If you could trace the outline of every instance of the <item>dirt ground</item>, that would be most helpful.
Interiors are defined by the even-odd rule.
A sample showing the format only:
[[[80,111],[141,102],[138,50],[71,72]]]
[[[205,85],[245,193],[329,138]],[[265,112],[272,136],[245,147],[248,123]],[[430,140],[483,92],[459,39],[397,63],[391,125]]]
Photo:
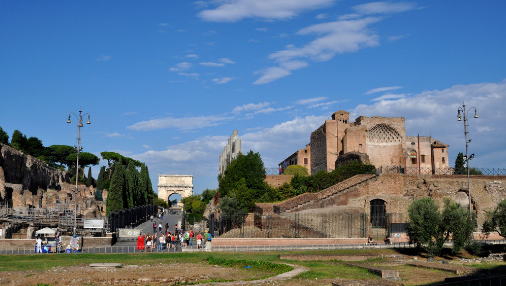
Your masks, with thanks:
[[[58,285],[168,285],[207,281],[214,280],[222,281],[227,280],[239,280],[255,278],[256,275],[240,269],[210,265],[179,263],[173,263],[171,264],[137,265],[125,265],[121,268],[112,268],[92,269],[89,265],[85,265],[64,267],[56,267],[47,271],[17,271],[3,272],[0,278],[0,285],[35,285],[39,284]],[[257,275],[263,275],[261,272]]]

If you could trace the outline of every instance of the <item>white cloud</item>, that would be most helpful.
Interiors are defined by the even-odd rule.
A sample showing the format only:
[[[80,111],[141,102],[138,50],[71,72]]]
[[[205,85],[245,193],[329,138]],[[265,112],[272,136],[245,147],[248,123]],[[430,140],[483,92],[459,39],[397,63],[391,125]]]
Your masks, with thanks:
[[[126,135],[122,134],[121,134],[117,132],[112,133],[106,134],[106,137],[116,138],[117,137],[122,137]]]
[[[313,25],[300,30],[296,33],[300,35],[317,34],[321,37],[300,48],[289,45],[287,49],[270,54],[269,58],[279,64],[275,67],[268,68],[260,72],[263,74],[254,84],[263,84],[268,83],[280,78],[290,75],[291,71],[306,67],[308,63],[296,59],[301,58],[316,61],[328,61],[338,53],[355,52],[362,48],[375,46],[379,45],[378,36],[372,31],[368,30],[368,25],[378,22],[382,18],[372,17],[362,19],[345,21],[338,21]]]
[[[286,106],[288,107],[278,108],[274,108],[270,107],[258,110],[252,113],[245,115],[247,116],[251,116],[255,114],[266,114],[278,111],[281,111],[293,108],[293,106]]]
[[[315,104],[309,106],[308,108],[315,108],[322,107],[323,110],[327,109],[334,104],[340,102],[338,101],[332,101],[328,102],[324,102]]]
[[[221,78],[216,78],[211,81],[215,82],[217,84],[222,84],[227,83],[233,79],[229,77],[222,77],[224,78],[219,79]]]
[[[207,21],[220,22],[235,22],[247,18],[259,18],[279,20],[292,18],[302,12],[322,8],[327,7],[333,4],[336,0],[313,0],[309,1],[305,0],[230,0],[232,1],[220,2],[218,7],[214,9],[206,10],[201,11],[198,16]]]
[[[193,77],[197,79],[200,75],[201,74],[195,73],[185,73],[181,72],[177,74],[180,75],[189,77]]]
[[[164,27],[168,26],[168,23],[158,23],[158,25]]]
[[[172,128],[176,129],[185,130],[190,130],[199,129],[211,126],[216,126],[224,123],[234,118],[230,117],[216,116],[211,116],[188,117],[178,118],[174,118],[170,117],[139,122],[127,127],[129,129],[139,131],[146,131],[164,129]]]
[[[207,62],[201,62],[200,64],[204,66],[211,67],[223,67],[226,65],[223,63]]]
[[[317,97],[313,98],[297,100],[296,103],[300,105],[312,104],[318,102],[322,101],[327,99],[327,97]]]
[[[102,56],[96,59],[98,61],[108,61],[113,57],[109,56]]]
[[[169,71],[181,71],[186,70],[192,67],[192,64],[187,62],[177,63],[174,67],[169,68]]]
[[[142,147],[146,149],[150,149],[151,147],[149,145],[143,144]]]
[[[271,104],[268,102],[262,102],[264,103],[259,103],[257,104],[251,103],[244,105],[235,107],[232,112],[237,114],[242,112],[245,111],[249,111],[261,109],[265,107],[267,107]]]
[[[380,101],[385,100],[396,99],[405,98],[405,94],[386,94],[384,95],[373,99],[370,101]]]
[[[362,16],[359,14],[354,13],[352,14],[348,14],[342,15],[338,17],[338,20],[345,20],[356,19]]]
[[[395,36],[391,36],[387,37],[387,40],[391,42],[394,41],[405,38],[407,36],[403,35],[397,35]]]
[[[316,19],[324,19],[328,17],[328,14],[324,13],[320,13],[322,14],[318,14],[316,17]]]
[[[370,2],[372,3],[363,4],[351,7],[356,11],[361,14],[389,14],[402,12],[412,10],[416,8],[415,3],[403,2],[399,2],[395,3],[391,2]]]
[[[257,31],[266,32],[268,31],[268,28],[256,28],[255,30]]]
[[[391,86],[389,87],[383,87],[371,89],[369,90],[365,93],[363,94],[370,94],[380,92],[395,90],[403,88],[402,86]]]
[[[192,58],[197,59],[200,57],[198,55],[194,54],[189,54],[185,56],[188,58]]]
[[[219,61],[226,64],[234,64],[236,63],[228,58],[222,58],[217,61]]]

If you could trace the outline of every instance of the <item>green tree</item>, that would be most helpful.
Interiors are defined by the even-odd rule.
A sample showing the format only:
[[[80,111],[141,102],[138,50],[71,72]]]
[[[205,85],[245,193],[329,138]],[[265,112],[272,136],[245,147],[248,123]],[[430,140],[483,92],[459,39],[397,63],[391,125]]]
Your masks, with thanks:
[[[297,165],[290,165],[283,171],[283,175],[303,176],[308,176],[308,171],[306,167],[305,166]]]
[[[213,189],[207,189],[203,191],[202,196],[202,200],[206,206],[209,202],[210,202],[217,192],[217,190]]]
[[[25,147],[26,153],[35,157],[40,157],[44,155],[45,151],[45,149],[43,145],[41,140],[35,137],[29,137],[26,142],[26,146]]]
[[[95,155],[91,153],[87,152],[80,152],[79,155],[79,173],[78,180],[84,184],[86,184],[84,172],[84,168],[89,165],[95,165],[99,164],[100,159]],[[74,178],[75,180],[75,171],[76,167],[75,165],[77,161],[77,153],[73,153],[69,155],[68,155],[66,159],[67,160],[67,164],[69,167],[69,172]],[[81,170],[82,172],[82,177],[81,174]]]
[[[93,186],[94,184],[94,180],[92,176],[92,172],[91,167],[89,167],[87,179],[86,184],[87,187]]]
[[[469,213],[467,209],[448,199],[444,199],[444,208],[441,213],[438,207],[431,198],[421,198],[413,202],[408,209],[409,221],[407,225],[407,233],[411,242],[416,244],[419,249],[423,249],[431,256],[435,256],[440,254],[443,248],[444,243],[453,239],[453,252],[458,252],[461,248],[470,243],[470,236],[476,225],[474,218]]]
[[[66,145],[51,145],[45,149],[45,155],[49,162],[55,164],[59,164],[60,166],[65,165],[68,163],[67,158],[70,154],[75,153],[76,153],[76,151],[74,147]]]
[[[12,136],[10,145],[17,150],[22,151],[24,151],[27,143],[27,139],[25,135],[22,134],[19,130],[15,130]]]
[[[103,188],[104,176],[106,176],[105,171],[106,166],[102,166],[100,169],[100,171],[96,181],[96,187],[98,190],[102,190]]]
[[[495,231],[499,233],[499,235],[506,238],[506,199],[503,199],[498,205],[494,211],[488,212],[486,216],[486,220],[483,225],[483,232],[489,233]]]
[[[124,176],[124,166],[120,163],[116,163],[114,167],[115,170],[111,179],[110,189],[109,190],[106,203],[106,216],[108,217],[111,212],[115,212],[123,209],[123,198]]]
[[[239,226],[244,220],[244,219],[248,213],[248,210],[241,202],[236,196],[235,194],[231,194],[230,196],[222,197],[219,202],[217,207],[221,212],[221,216],[223,219],[230,220],[234,227]]]
[[[150,183],[149,174],[147,168],[145,164],[142,164],[141,169],[139,176],[139,182],[138,186],[139,192],[139,196],[141,201],[141,205],[145,205],[150,203],[149,199],[149,181]]]
[[[219,189],[221,197],[227,196],[229,192],[235,188],[237,183],[243,178],[245,179],[247,188],[250,189],[254,197],[259,197],[264,193],[261,191],[268,189],[267,185],[264,180],[265,176],[265,170],[264,165],[259,153],[253,153],[253,151],[249,151],[247,155],[239,153],[236,159],[232,161],[226,169],[224,174],[219,176]]]
[[[465,167],[465,164],[462,152],[459,152],[455,161],[455,165],[454,172],[455,175],[463,175],[467,174],[467,171]]]
[[[101,155],[102,159],[107,160],[109,169],[109,175],[108,179],[111,180],[112,173],[113,171],[113,167],[117,162],[121,162],[123,157],[123,156],[119,154],[114,152],[110,152],[104,151],[105,152],[101,152]]]
[[[9,136],[0,126],[0,143],[8,145],[9,143]]]
[[[127,192],[126,196],[127,200],[127,208],[132,208],[136,205],[134,200],[137,187],[137,174],[136,176],[137,171],[135,166],[133,162],[129,162],[126,172],[126,188]]]

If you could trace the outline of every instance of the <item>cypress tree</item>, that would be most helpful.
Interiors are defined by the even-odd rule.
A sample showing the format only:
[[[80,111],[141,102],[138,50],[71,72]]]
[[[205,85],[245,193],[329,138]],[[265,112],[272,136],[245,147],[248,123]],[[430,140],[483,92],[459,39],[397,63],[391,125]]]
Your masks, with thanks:
[[[455,165],[454,174],[457,175],[462,175],[467,174],[463,157],[463,153],[461,152],[459,152],[455,161]]]
[[[120,163],[116,163],[115,166],[113,176],[112,176],[109,190],[106,205],[106,216],[108,216],[110,212],[115,212],[119,210],[123,209],[123,198],[124,176],[124,166]]]
[[[103,188],[103,184],[105,173],[105,166],[102,166],[100,170],[99,174],[96,181],[96,187],[98,190],[102,190]]]
[[[134,194],[137,187],[137,178],[136,173],[137,171],[133,162],[129,162],[126,172],[126,184],[127,204],[128,208],[133,208],[135,205],[134,198]]]
[[[146,205],[150,203],[149,197],[150,199],[150,186],[149,175],[146,164],[142,164],[140,173],[139,182],[139,189],[141,198],[143,202],[143,205]]]
[[[92,172],[91,167],[89,167],[88,174],[86,182],[86,186],[89,187],[93,185],[94,185],[94,180],[92,176]]]

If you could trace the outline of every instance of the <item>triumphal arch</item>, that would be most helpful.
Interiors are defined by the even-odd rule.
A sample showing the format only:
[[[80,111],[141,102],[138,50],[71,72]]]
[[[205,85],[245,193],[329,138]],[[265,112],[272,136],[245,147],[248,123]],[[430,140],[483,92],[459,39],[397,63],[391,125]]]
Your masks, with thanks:
[[[158,198],[168,202],[170,195],[175,194],[179,194],[183,198],[185,198],[193,195],[193,175],[159,175],[158,192]]]

